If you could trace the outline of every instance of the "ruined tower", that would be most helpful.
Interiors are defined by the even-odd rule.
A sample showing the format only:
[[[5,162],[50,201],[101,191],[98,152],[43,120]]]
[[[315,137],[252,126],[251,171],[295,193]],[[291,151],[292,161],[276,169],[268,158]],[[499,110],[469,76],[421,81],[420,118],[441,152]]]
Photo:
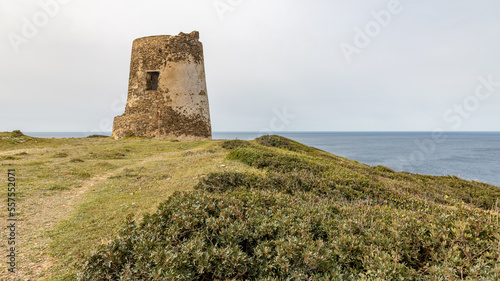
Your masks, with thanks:
[[[113,127],[113,137],[118,138],[129,136],[138,136],[187,140],[211,139],[211,129],[202,44],[199,40],[199,34],[196,30],[189,34],[181,33],[176,36],[155,36],[140,38],[133,41],[127,102],[124,115],[115,117]]]

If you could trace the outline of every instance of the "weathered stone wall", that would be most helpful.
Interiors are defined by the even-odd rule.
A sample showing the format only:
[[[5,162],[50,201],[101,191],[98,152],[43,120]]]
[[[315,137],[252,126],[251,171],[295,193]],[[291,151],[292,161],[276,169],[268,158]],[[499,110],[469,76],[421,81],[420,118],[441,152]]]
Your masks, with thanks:
[[[176,36],[153,36],[136,39],[133,43],[127,104],[124,115],[115,117],[113,128],[113,137],[118,138],[129,136],[140,136],[186,140],[211,139],[211,130],[209,108],[205,75],[202,43],[199,40],[199,33],[195,31],[189,34],[181,33]],[[159,72],[157,89],[148,90],[148,73]]]

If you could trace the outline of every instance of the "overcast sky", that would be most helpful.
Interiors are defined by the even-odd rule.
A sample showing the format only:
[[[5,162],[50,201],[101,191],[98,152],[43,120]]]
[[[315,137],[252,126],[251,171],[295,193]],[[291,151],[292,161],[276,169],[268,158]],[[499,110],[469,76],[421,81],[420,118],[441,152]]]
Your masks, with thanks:
[[[418,0],[309,0],[144,0],[140,1],[124,0],[0,0],[0,131],[19,129],[25,131],[111,131],[112,118],[123,113],[127,94],[131,45],[135,38],[153,35],[171,35],[198,30],[204,47],[207,82],[213,131],[430,131],[436,129],[451,131],[500,131],[500,0]]]

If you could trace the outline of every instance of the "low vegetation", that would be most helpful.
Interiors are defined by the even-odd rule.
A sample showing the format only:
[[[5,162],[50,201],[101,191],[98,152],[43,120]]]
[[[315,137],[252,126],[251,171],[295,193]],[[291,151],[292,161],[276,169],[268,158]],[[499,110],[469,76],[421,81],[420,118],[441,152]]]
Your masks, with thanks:
[[[429,177],[396,172],[384,167],[371,167],[343,159],[278,136],[263,136],[254,142],[226,141],[220,145],[228,150],[227,159],[235,160],[257,169],[251,172],[227,171],[211,173],[201,179],[193,192],[175,193],[159,206],[157,211],[136,221],[131,218],[113,241],[100,247],[96,252],[82,260],[83,265],[79,275],[80,280],[259,280],[265,279],[320,280],[375,280],[418,280],[439,279],[498,280],[500,276],[500,225],[494,203],[500,195],[498,187],[474,182],[467,182],[455,177]]]
[[[232,140],[226,141],[177,142],[135,138],[117,141],[109,138],[55,139],[34,138],[16,133],[0,133],[0,167],[16,169],[19,176],[19,217],[24,235],[20,239],[19,280],[38,279],[65,280],[400,280],[500,280],[500,226],[498,206],[500,187],[450,177],[437,177],[398,172],[382,166],[371,167],[277,136],[264,136],[253,141]],[[0,279],[8,281],[8,276],[0,274]]]

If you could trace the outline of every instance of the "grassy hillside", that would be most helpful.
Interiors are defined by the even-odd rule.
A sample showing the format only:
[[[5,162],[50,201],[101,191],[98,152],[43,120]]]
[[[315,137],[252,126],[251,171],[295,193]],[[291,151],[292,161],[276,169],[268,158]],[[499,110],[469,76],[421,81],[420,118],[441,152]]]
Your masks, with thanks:
[[[215,141],[179,142],[138,139],[114,140],[107,138],[67,139],[42,139],[23,136],[17,133],[1,133],[0,138],[0,165],[5,170],[15,167],[19,183],[18,195],[21,201],[19,209],[19,279],[73,280],[77,277],[84,280],[167,280],[174,277],[181,280],[280,279],[400,279],[426,280],[437,279],[495,280],[500,278],[500,223],[497,205],[500,187],[448,177],[436,177],[397,172],[382,166],[372,167],[327,153],[278,136],[265,136],[253,141]],[[1,280],[10,278],[3,263]],[[0,216],[4,220],[7,214],[3,212]]]

